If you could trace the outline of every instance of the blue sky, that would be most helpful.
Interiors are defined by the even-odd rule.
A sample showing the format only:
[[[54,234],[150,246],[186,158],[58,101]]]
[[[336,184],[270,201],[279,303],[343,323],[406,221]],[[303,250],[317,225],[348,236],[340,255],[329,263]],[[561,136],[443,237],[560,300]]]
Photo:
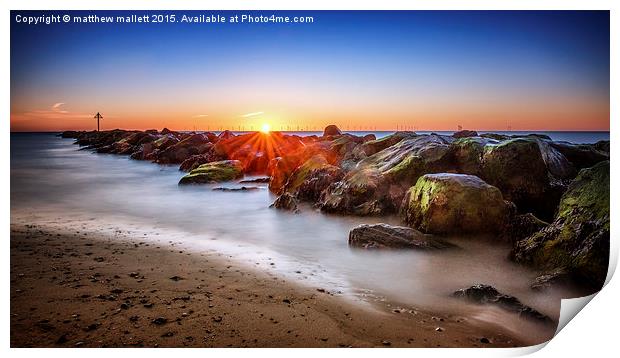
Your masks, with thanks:
[[[365,11],[244,12],[174,11],[179,20],[182,14],[220,14],[226,16],[247,13],[284,16],[314,16],[314,23],[301,24],[169,24],[74,24],[28,25],[15,23],[16,14],[36,16],[41,12],[11,12],[11,116],[13,128],[79,127],[88,123],[86,115],[99,110],[109,113],[110,120],[138,128],[168,123],[179,128],[196,125],[194,118],[203,114],[203,124],[232,126],[249,120],[243,114],[262,113],[255,121],[269,121],[275,126],[292,123],[320,126],[331,121],[362,126],[372,125],[387,129],[410,122],[423,129],[450,129],[459,124],[476,129],[503,129],[508,122],[513,129],[609,129],[609,13],[605,11]],[[73,15],[141,15],[148,12],[96,12],[69,12]]]

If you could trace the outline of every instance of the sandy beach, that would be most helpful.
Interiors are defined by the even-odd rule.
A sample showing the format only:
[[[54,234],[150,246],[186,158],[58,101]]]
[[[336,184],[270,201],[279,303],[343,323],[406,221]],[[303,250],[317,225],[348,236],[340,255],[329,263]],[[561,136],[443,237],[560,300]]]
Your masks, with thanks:
[[[191,252],[177,246],[154,244],[138,237],[86,232],[80,227],[69,224],[63,229],[47,224],[27,223],[12,216],[11,238],[11,347],[326,347],[509,347],[523,345],[517,340],[498,332],[497,328],[482,328],[461,317],[408,309],[394,310],[382,304],[359,304],[318,287],[309,287],[239,265],[232,259],[212,253]]]

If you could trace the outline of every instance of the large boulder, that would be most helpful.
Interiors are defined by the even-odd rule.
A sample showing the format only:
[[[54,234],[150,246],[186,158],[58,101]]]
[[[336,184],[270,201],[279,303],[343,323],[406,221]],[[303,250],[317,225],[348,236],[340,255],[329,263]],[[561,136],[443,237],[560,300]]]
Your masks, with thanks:
[[[421,175],[432,172],[442,171],[445,167],[445,156],[452,138],[436,135],[422,135],[404,140],[360,161],[353,170],[347,173],[342,180],[331,185],[326,191],[319,205],[322,210],[327,212],[344,213],[360,215],[374,215],[397,212],[407,189],[413,185]]]
[[[600,144],[599,145],[583,144],[574,144],[566,142],[551,142],[550,145],[564,155],[576,168],[581,169],[591,167],[602,161],[609,160],[609,149],[605,152]]]
[[[370,156],[391,146],[405,139],[410,139],[415,137],[418,135],[414,132],[404,131],[400,131],[384,137],[383,138],[367,141],[364,142],[360,147],[360,151],[366,156]]]
[[[323,134],[324,138],[326,136],[333,136],[340,135],[342,134],[339,128],[335,125],[329,125],[325,127]]]
[[[434,239],[431,235],[427,235],[409,227],[395,226],[384,224],[363,224],[352,229],[349,234],[349,246],[358,248],[369,249],[384,249],[388,248],[405,249],[441,249],[453,246],[440,240]]]
[[[607,274],[609,260],[610,228],[610,170],[609,161],[597,163],[594,167],[582,170],[563,195],[554,222],[544,229],[517,243],[510,256],[517,262],[528,263],[545,270],[565,270],[578,280],[596,288],[600,288],[604,282]]]
[[[176,164],[181,163],[193,155],[201,154],[209,150],[213,146],[206,135],[202,134],[191,134],[178,142],[160,151],[157,156],[156,162],[162,164]]]
[[[227,158],[224,156],[217,154],[211,145],[206,148],[202,154],[193,155],[186,159],[182,162],[179,169],[182,171],[188,172],[197,168],[201,165],[204,164],[216,161],[226,160]]]
[[[531,212],[545,221],[552,217],[561,196],[566,187],[564,182],[573,178],[575,173],[571,163],[545,140],[534,136],[525,137],[506,140],[494,145],[485,145],[482,159],[481,176],[486,182],[499,188],[506,199],[515,203],[520,212]]]
[[[243,165],[240,161],[232,160],[225,160],[223,161],[213,162],[201,165],[180,179],[179,185],[194,184],[202,184],[222,182],[238,179],[243,177]]]
[[[271,160],[268,167],[267,172],[271,179],[269,183],[269,189],[276,194],[281,194],[285,185],[295,170],[313,156],[320,155],[326,159],[328,163],[333,164],[337,163],[337,156],[330,149],[331,145],[329,141],[309,141],[305,142],[298,141],[296,145],[289,150],[282,150],[282,155]]]
[[[317,154],[293,171],[285,185],[283,190],[294,195],[301,200],[315,202],[320,198],[324,190],[333,183],[341,179],[344,175],[342,171],[339,167],[330,164],[324,156]]]
[[[449,153],[450,160],[453,164],[453,169],[459,173],[475,175],[481,177],[483,172],[482,167],[482,161],[486,146],[491,145],[495,145],[499,143],[498,141],[490,138],[482,137],[461,137],[450,144]]]
[[[476,176],[461,174],[438,173],[440,174],[427,174],[419,178],[414,186],[407,193],[403,202],[401,212],[406,222],[413,227],[427,233],[439,234],[498,233],[502,231],[509,217],[511,205],[505,201],[499,189],[486,183]]]

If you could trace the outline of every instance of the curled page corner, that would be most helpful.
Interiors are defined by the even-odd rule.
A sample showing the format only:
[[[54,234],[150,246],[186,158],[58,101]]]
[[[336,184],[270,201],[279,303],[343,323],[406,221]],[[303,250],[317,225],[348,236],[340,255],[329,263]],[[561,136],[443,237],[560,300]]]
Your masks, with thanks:
[[[554,336],[558,334],[589,302],[597,295],[600,291],[593,294],[586,296],[576,298],[566,299],[562,299],[561,302],[560,314],[557,328]]]
[[[614,240],[610,240],[610,256],[607,276],[604,284],[601,290],[590,295],[581,297],[561,300],[560,316],[554,337],[599,293],[603,291],[614,275],[617,266],[618,258],[618,243]],[[542,346],[546,345],[546,343]]]
[[[607,276],[604,285],[599,291],[587,296],[580,297],[561,300],[560,314],[557,327],[553,337],[547,341],[536,345],[521,348],[513,352],[518,355],[528,355],[536,352],[544,348],[554,337],[558,335],[561,330],[598,294],[603,291],[614,275],[617,266],[618,258],[618,243],[614,240],[610,240],[610,257]]]

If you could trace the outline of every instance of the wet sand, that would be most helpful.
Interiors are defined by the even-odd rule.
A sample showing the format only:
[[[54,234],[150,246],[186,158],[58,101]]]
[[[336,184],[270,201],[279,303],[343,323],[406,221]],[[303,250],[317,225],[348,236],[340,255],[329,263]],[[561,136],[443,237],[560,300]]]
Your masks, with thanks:
[[[209,252],[190,252],[179,247],[150,242],[138,237],[84,232],[81,228],[68,225],[63,230],[51,225],[22,224],[11,220],[11,347],[347,347],[510,347],[523,345],[517,339],[498,333],[497,329],[482,328],[469,322],[467,318],[406,308],[395,311],[379,303],[361,304],[318,287],[307,287],[239,264],[232,259]]]

